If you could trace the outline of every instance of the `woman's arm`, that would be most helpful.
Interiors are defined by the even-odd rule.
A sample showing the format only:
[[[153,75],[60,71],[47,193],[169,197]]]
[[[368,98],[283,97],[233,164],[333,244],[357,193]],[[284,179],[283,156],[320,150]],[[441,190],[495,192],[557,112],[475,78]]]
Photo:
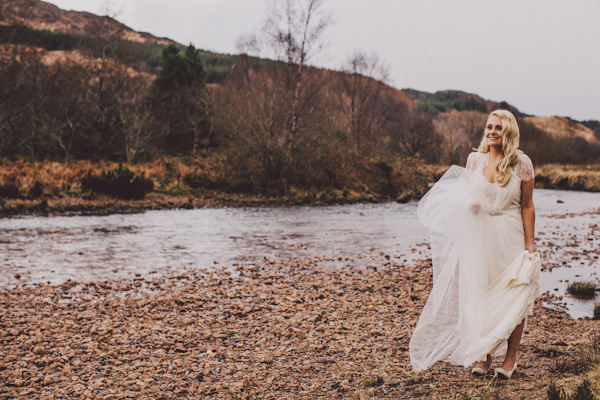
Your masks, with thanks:
[[[532,197],[533,196],[534,182],[534,178],[527,181],[521,181],[521,211],[525,236],[525,249],[532,253],[537,251],[534,241],[535,214],[535,210]]]

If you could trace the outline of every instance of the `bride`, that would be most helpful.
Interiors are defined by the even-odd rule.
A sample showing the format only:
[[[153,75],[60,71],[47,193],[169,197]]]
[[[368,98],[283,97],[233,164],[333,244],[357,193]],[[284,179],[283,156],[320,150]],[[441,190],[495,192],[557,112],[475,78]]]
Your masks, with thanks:
[[[430,230],[433,267],[433,288],[410,341],[410,358],[415,373],[426,369],[440,359],[465,366],[478,362],[471,372],[476,375],[484,375],[491,366],[493,358],[504,356],[503,362],[495,371],[495,375],[509,380],[517,367],[517,351],[526,322],[526,318],[532,311],[538,288],[540,260],[534,241],[535,212],[532,197],[534,185],[534,173],[531,160],[519,149],[519,129],[514,115],[507,110],[496,110],[489,115],[480,147],[468,157],[466,168],[452,166],[422,199],[418,207],[418,218]]]

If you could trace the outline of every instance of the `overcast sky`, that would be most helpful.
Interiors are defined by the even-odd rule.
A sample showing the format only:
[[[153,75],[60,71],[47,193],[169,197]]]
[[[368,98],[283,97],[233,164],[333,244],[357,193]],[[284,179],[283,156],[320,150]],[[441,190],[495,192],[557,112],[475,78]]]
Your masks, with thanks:
[[[375,52],[389,67],[391,84],[398,88],[411,88],[432,92],[451,88],[474,93],[493,101],[507,101],[523,112],[541,116],[564,115],[580,120],[600,118],[600,0],[437,0],[327,0],[326,5],[334,18],[324,37],[329,45],[323,54],[312,62],[338,70],[350,54],[358,50]],[[117,19],[131,28],[169,38],[186,45],[191,43],[202,49],[235,54],[237,38],[260,30],[268,1],[261,0],[112,0],[112,8],[118,12]],[[100,13],[105,0],[50,0],[61,8]]]

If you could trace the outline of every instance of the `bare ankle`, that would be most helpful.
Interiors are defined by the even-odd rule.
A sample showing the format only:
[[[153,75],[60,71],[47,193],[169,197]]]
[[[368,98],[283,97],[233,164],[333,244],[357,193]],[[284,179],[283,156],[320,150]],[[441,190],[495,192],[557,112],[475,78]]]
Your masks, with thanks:
[[[478,365],[481,368],[488,369],[492,362],[492,359],[490,355],[488,355],[486,360],[484,361],[480,361]]]
[[[506,357],[503,363],[503,367],[504,366],[511,368],[513,367],[516,362],[516,357]]]

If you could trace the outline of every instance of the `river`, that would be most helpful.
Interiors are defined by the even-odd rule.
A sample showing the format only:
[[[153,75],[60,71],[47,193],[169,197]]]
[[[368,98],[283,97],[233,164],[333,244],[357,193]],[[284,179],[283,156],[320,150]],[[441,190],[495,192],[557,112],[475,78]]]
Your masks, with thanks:
[[[319,264],[334,268],[347,266],[364,267],[389,263],[403,265],[429,256],[427,231],[416,219],[417,201],[405,204],[393,203],[345,205],[315,207],[305,206],[278,207],[227,208],[151,211],[133,214],[117,214],[105,216],[74,216],[24,217],[0,219],[0,287],[8,289],[17,285],[28,285],[40,282],[58,284],[69,279],[80,282],[174,273],[186,268],[258,263],[273,259],[298,258],[319,258]],[[600,284],[597,274],[599,249],[600,193],[591,193],[535,189],[534,193],[537,215],[536,227],[538,246],[544,257],[545,265],[554,267],[542,274],[541,290],[564,295],[569,280],[590,280]],[[594,301],[581,301],[565,295],[564,303],[573,317],[590,316]]]

